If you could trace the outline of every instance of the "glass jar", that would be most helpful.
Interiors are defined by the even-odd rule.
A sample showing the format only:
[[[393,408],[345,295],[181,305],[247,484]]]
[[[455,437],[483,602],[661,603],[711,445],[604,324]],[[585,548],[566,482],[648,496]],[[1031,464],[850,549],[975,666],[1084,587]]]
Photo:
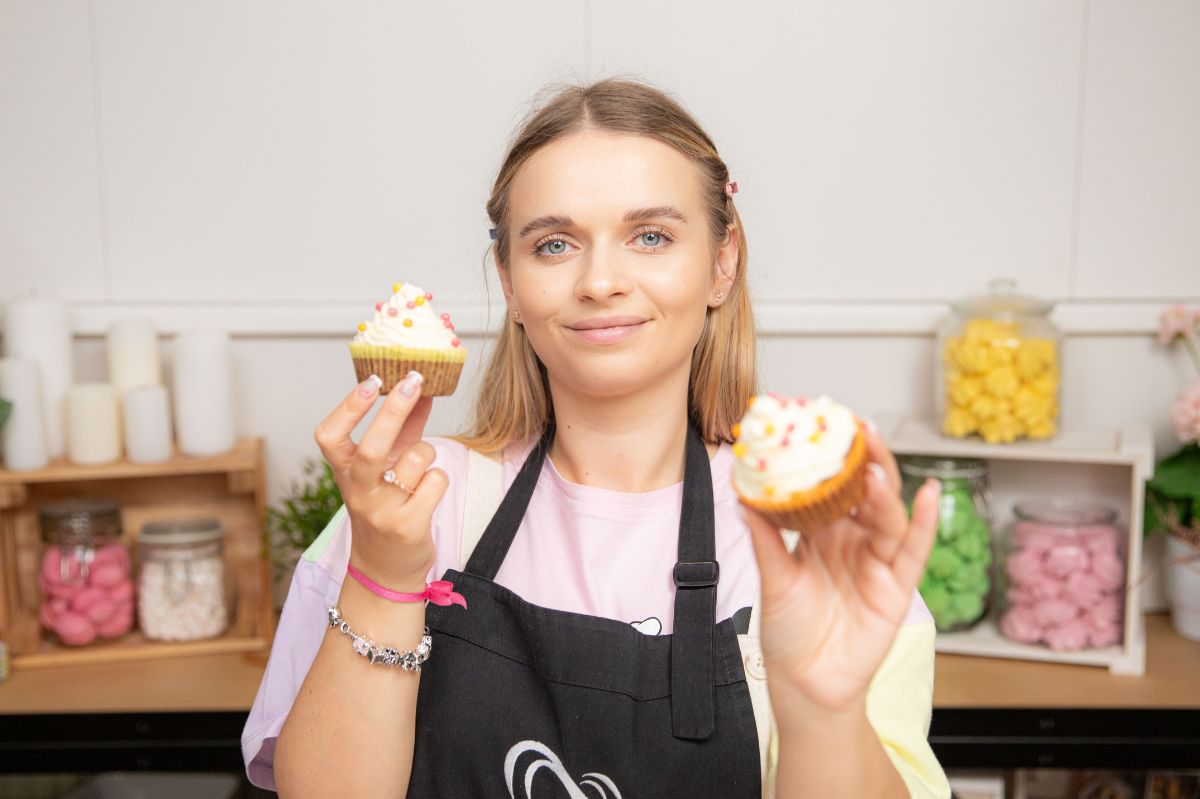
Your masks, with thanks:
[[[215,637],[227,628],[230,587],[223,561],[223,545],[224,527],[216,518],[191,518],[147,523],[139,531],[139,588],[138,619],[143,634],[150,639],[180,641]]]
[[[1126,577],[1125,536],[1116,526],[1117,511],[1104,503],[1065,498],[1021,502],[1014,507],[1015,520],[1005,547],[1001,633],[1010,639],[1025,644],[1044,644],[1054,650],[1067,651],[1120,645],[1123,638],[1123,618]]]
[[[902,496],[911,518],[912,506],[917,490],[930,477],[939,480],[942,487],[937,534],[918,590],[934,618],[938,632],[951,632],[970,628],[986,615],[989,605],[993,557],[989,489],[986,461],[978,459],[910,455],[897,458],[902,480]]]
[[[989,443],[1009,443],[1022,438],[1045,440],[1054,437],[1060,428],[1061,331],[1048,319],[1054,303],[1015,293],[1015,280],[999,279],[990,281],[988,295],[963,299],[952,304],[953,312],[938,330],[935,393],[942,434],[960,439],[976,434]]]
[[[71,499],[41,506],[38,513],[42,544],[38,580],[42,598],[39,614],[40,625],[68,646],[82,646],[99,639],[117,638],[132,629],[134,595],[129,555],[121,540],[122,528],[119,504],[114,501],[101,499]]]

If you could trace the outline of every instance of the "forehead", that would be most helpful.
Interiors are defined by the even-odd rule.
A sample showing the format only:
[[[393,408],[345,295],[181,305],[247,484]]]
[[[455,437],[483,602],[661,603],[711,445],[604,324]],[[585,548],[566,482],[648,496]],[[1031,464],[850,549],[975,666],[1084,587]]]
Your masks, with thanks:
[[[538,150],[520,169],[512,184],[510,199],[510,216],[516,230],[534,217],[551,214],[569,215],[578,225],[618,220],[630,209],[666,205],[677,205],[690,219],[698,215],[701,202],[699,173],[697,167],[683,155],[668,145],[645,136],[597,131],[586,131],[565,137]]]

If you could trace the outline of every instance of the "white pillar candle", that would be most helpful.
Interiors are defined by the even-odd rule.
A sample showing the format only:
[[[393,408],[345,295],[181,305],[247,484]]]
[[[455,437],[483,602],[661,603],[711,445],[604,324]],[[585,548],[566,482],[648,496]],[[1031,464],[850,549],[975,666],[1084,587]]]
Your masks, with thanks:
[[[115,461],[121,457],[121,425],[115,388],[110,383],[77,383],[69,387],[66,395],[67,421],[67,456],[70,461],[77,464],[99,464]]]
[[[126,392],[139,386],[162,384],[162,375],[159,354],[158,334],[151,320],[139,318],[114,320],[109,326],[107,337],[107,353],[109,380],[117,390],[118,396],[123,398]]]
[[[39,371],[37,363],[31,360],[10,357],[0,359],[0,397],[12,403],[12,411],[2,429],[5,468],[13,470],[29,470],[43,468],[48,462]]]
[[[184,455],[205,456],[231,451],[235,444],[231,349],[230,337],[226,332],[200,329],[179,332],[174,341],[174,389],[175,423],[179,449]]]
[[[130,389],[124,394],[122,403],[124,420],[126,454],[130,461],[144,463],[162,462],[170,459],[172,448],[171,422],[167,389],[162,385],[145,385]]]
[[[38,364],[41,388],[42,415],[45,428],[47,452],[50,458],[61,457],[65,451],[65,415],[64,398],[68,387],[74,380],[74,373],[70,321],[66,304],[51,297],[32,295],[12,300],[5,306],[3,328],[6,355],[33,360]]]

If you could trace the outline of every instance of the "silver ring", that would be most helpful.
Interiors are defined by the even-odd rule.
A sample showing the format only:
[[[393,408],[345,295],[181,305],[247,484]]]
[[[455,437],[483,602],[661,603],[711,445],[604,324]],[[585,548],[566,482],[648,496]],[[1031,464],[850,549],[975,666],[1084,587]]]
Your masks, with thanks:
[[[382,478],[384,482],[395,486],[411,495],[415,493],[413,489],[397,479],[396,473],[390,469],[383,473]]]

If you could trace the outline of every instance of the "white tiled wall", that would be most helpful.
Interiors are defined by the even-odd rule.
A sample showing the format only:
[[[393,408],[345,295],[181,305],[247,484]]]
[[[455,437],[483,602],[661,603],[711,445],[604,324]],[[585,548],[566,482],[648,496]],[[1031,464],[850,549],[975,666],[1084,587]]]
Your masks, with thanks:
[[[311,430],[354,381],[344,344],[364,311],[396,278],[427,284],[466,331],[473,371],[489,319],[480,263],[488,243],[484,202],[510,135],[540,86],[622,73],[641,76],[676,94],[711,132],[740,186],[737,202],[750,238],[751,278],[763,328],[763,384],[786,393],[828,391],[868,413],[933,413],[932,330],[950,298],[980,292],[990,276],[1013,275],[1024,290],[1059,301],[1056,318],[1068,331],[1064,414],[1069,426],[1152,424],[1161,450],[1174,445],[1164,414],[1174,394],[1194,375],[1182,353],[1166,354],[1151,338],[1157,314],[1170,301],[1200,302],[1200,21],[1200,5],[1186,0],[1132,4],[1108,0],[981,2],[627,2],[483,4],[86,0],[0,0],[0,301],[33,289],[67,297],[74,305],[79,379],[104,378],[102,333],[112,318],[149,314],[168,336],[201,318],[235,333],[239,432],[267,436],[272,499],[285,489],[303,455],[316,453]],[[450,432],[465,418],[469,391],[438,402],[429,432]]]

